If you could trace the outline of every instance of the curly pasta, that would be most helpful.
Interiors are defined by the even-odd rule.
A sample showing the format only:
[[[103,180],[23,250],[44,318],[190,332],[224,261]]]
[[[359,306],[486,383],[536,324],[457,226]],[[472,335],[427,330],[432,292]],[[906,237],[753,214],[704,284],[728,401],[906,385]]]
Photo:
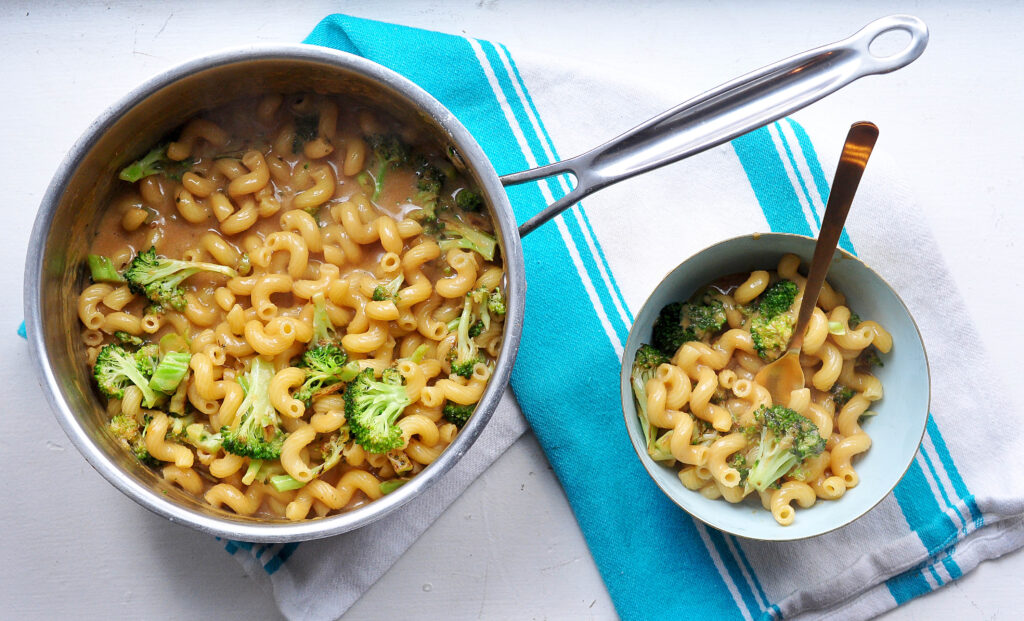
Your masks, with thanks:
[[[495,226],[484,212],[463,210],[452,197],[477,190],[451,166],[445,146],[360,103],[321,94],[270,94],[206,112],[186,123],[163,152],[169,163],[125,188],[105,213],[90,250],[123,271],[152,247],[156,261],[184,261],[182,279],[152,287],[111,281],[84,285],[76,303],[86,361],[90,366],[119,351],[145,381],[172,355],[189,360],[170,387],[124,378],[125,386],[97,383],[108,404],[109,433],[148,467],[158,468],[163,480],[217,508],[241,515],[303,520],[349,510],[381,497],[434,462],[455,440],[484,393],[503,343],[504,314],[489,307],[493,295],[504,306],[504,271],[500,257],[488,259],[469,244],[443,252],[445,217],[493,238]],[[391,432],[386,446],[371,441],[349,417],[357,409],[345,400],[353,386],[392,386],[405,405],[382,426]],[[418,142],[400,145],[411,157],[392,163],[380,162],[379,140],[406,137]],[[418,175],[424,163],[442,172],[443,191],[432,197],[420,192]],[[666,381],[676,407],[691,385],[688,378],[667,368]],[[427,206],[436,207],[441,221],[426,217]]]

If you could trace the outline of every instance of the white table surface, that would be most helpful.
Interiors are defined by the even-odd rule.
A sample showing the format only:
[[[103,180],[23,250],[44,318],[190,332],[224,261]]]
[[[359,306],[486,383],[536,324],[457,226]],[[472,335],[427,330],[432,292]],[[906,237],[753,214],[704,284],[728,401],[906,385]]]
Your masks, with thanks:
[[[22,314],[22,272],[27,236],[40,200],[61,157],[97,114],[151,74],[206,51],[259,41],[300,41],[325,14],[339,12],[501,41],[514,50],[528,48],[635,73],[641,79],[683,74],[695,93],[781,57],[845,36],[874,18],[901,10],[921,16],[931,28],[932,42],[920,61],[892,76],[867,78],[797,115],[798,119],[874,120],[883,130],[885,149],[900,162],[937,237],[1004,383],[1019,370],[1024,338],[1020,322],[1006,325],[1024,303],[1020,235],[1024,225],[1020,196],[1024,193],[1024,82],[1021,78],[1024,7],[1001,1],[966,7],[959,3],[746,3],[736,6],[658,2],[499,2],[495,0],[435,2],[130,2],[6,2],[0,5],[0,192],[8,224],[0,229],[0,255],[9,269],[0,272],[0,331],[0,371],[9,388],[1,407],[6,432],[0,434],[0,467],[6,490],[0,537],[0,617],[18,619],[135,617],[173,619],[207,616],[258,619],[279,619],[269,592],[261,592],[224,551],[207,537],[149,514],[108,485],[74,450],[48,410],[29,363],[27,346],[13,335]],[[532,434],[527,434],[462,496],[353,608],[345,618],[611,618],[615,613],[561,489]],[[890,619],[1019,618],[1024,553],[985,563],[959,581],[887,615]]]

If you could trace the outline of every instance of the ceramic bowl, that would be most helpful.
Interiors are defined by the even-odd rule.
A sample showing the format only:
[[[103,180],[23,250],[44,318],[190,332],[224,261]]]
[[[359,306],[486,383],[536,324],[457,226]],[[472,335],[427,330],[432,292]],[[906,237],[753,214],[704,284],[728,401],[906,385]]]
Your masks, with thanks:
[[[638,347],[651,341],[652,326],[661,309],[669,303],[687,300],[700,288],[722,276],[757,269],[774,270],[783,254],[792,253],[803,258],[801,272],[805,274],[816,243],[813,239],[795,235],[771,233],[739,237],[720,242],[697,253],[672,270],[653,291],[635,318],[625,348],[619,383],[626,426],[638,458],[659,488],[678,506],[710,526],[743,537],[762,540],[795,540],[819,535],[841,527],[864,515],[893,490],[908,468],[922,440],[929,409],[930,379],[926,353],[918,328],[905,304],[881,276],[854,256],[840,249],[834,254],[827,281],[845,295],[851,306],[861,317],[877,321],[893,334],[893,350],[884,356],[884,366],[874,370],[884,387],[884,397],[871,406],[877,415],[864,421],[862,427],[873,439],[869,451],[853,459],[861,482],[836,501],[818,500],[812,508],[797,508],[795,520],[790,526],[780,526],[769,511],[763,509],[756,494],[735,505],[721,499],[711,500],[682,486],[676,471],[649,458],[630,383],[631,365]]]

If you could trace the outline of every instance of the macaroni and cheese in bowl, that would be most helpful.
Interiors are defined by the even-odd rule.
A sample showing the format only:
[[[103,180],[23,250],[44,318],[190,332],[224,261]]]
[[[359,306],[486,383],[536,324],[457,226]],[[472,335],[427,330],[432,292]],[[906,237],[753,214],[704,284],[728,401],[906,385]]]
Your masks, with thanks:
[[[101,474],[142,505],[168,518],[217,535],[249,541],[290,541],[330,536],[376,520],[417,495],[449,470],[480,434],[507,383],[517,347],[523,309],[522,257],[511,210],[496,175],[472,137],[445,108],[403,77],[362,58],[310,46],[286,45],[227,52],[182,65],[142,86],[97,121],[70,153],[55,177],[37,219],[26,270],[26,311],[29,339],[55,412],[74,443]]]
[[[922,438],[928,412],[930,390],[927,360],[918,330],[904,304],[881,277],[850,254],[838,250],[807,333],[801,360],[807,382],[784,403],[778,405],[753,379],[758,371],[785,351],[815,240],[787,234],[761,234],[730,239],[705,249],[679,265],[657,287],[638,314],[625,349],[620,383],[625,421],[633,446],[650,476],[670,499],[695,517],[719,529],[746,537],[767,540],[792,540],[821,534],[845,525],[869,510],[891,491],[910,464]]]

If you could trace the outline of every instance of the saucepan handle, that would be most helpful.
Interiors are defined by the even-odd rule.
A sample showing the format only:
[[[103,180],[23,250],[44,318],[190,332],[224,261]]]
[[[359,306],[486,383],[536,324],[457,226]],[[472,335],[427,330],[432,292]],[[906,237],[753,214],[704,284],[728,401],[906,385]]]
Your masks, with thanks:
[[[715,88],[655,117],[610,141],[576,157],[533,169],[500,177],[503,185],[508,186],[568,173],[575,177],[575,187],[565,196],[557,200],[518,228],[520,235],[524,236],[582,198],[609,185],[712,148],[787,115],[838,90],[863,76],[890,72],[906,66],[922,54],[928,42],[928,31],[922,19],[907,15],[892,15],[872,22],[849,38],[805,52],[760,69]],[[910,35],[910,40],[900,52],[882,57],[873,54],[869,47],[881,34],[902,30]]]

